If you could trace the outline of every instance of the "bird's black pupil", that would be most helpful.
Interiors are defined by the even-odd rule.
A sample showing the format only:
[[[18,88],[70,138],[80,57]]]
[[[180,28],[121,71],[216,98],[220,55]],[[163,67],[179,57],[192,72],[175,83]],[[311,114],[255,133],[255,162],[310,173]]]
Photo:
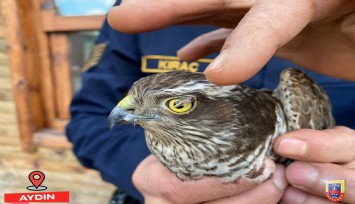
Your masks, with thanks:
[[[174,108],[178,109],[181,109],[185,107],[185,106],[186,105],[182,104],[177,107]],[[174,102],[174,106],[178,104],[180,101],[179,100]],[[191,100],[191,105],[194,106],[194,102],[192,101]]]
[[[184,105],[182,104],[179,106],[174,108],[180,109],[184,107]],[[180,102],[181,101],[175,101],[174,104],[174,106]]]

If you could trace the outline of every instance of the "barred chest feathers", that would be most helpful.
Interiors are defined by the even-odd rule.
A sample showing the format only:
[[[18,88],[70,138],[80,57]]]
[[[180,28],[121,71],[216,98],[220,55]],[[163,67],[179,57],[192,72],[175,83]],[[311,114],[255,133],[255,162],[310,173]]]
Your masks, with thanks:
[[[256,148],[250,151],[241,152],[236,155],[230,155],[230,149],[241,148],[233,146],[237,143],[229,143],[230,145],[227,149],[222,137],[220,141],[216,140],[214,142],[204,141],[200,140],[197,144],[195,140],[183,139],[179,137],[170,136],[170,140],[164,140],[162,137],[147,129],[145,130],[147,144],[150,150],[161,162],[165,166],[177,175],[177,177],[183,180],[195,180],[200,179],[205,176],[218,176],[224,183],[232,182],[243,177],[251,180],[255,182],[261,182],[270,177],[274,166],[262,166],[267,156],[274,160],[281,159],[272,151],[272,143],[275,138],[287,131],[287,124],[286,119],[280,104],[276,104],[275,111],[277,121],[275,125],[273,133],[269,135],[265,138],[265,142],[260,143]],[[239,141],[237,132],[229,132],[229,137],[233,137]],[[224,148],[218,148],[219,144]]]

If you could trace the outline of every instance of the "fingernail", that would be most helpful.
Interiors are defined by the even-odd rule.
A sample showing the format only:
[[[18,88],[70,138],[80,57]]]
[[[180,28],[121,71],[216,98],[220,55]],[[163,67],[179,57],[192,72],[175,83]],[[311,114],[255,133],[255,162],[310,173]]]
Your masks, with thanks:
[[[207,72],[207,70],[209,71],[213,71],[217,70],[222,69],[222,67],[224,63],[227,56],[227,53],[225,52],[221,52],[212,62],[206,69]]]
[[[278,153],[279,153],[286,156],[296,156],[298,157],[303,156],[306,154],[307,150],[307,144],[303,141],[298,139],[292,138],[283,138],[279,143],[278,148],[277,146]]]
[[[284,172],[284,168],[280,166],[277,166],[275,172],[274,172],[272,180],[275,186],[282,191],[288,186],[288,184],[286,180]]]
[[[180,51],[184,48],[181,48],[178,50],[177,51],[176,53],[178,57],[180,56],[178,55],[182,52]]]

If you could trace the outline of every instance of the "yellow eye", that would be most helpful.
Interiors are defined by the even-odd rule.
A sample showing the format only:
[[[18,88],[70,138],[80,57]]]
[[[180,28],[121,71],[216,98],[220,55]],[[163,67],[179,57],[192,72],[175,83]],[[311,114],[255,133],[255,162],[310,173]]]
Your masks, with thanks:
[[[196,104],[196,98],[191,96],[186,96],[188,97],[175,98],[171,98],[166,101],[166,104],[170,111],[171,111],[174,113],[181,114],[185,114],[189,113],[195,108]]]

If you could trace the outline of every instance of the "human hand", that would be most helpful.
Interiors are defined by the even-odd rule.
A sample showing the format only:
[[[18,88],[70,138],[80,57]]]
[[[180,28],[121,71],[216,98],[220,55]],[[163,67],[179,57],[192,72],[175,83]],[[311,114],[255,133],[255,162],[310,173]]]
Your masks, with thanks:
[[[151,1],[147,3],[143,0],[126,0],[118,7],[112,9],[109,13],[108,18],[111,26],[121,31],[130,33],[148,31],[176,24],[210,24],[232,28],[236,27],[232,32],[224,30],[201,37],[179,51],[179,56],[186,60],[192,60],[202,57],[210,52],[222,50],[220,54],[210,65],[205,72],[208,79],[213,82],[221,85],[237,83],[247,80],[263,67],[274,54],[292,61],[299,65],[320,73],[344,79],[355,80],[355,20],[355,1],[341,0],[330,1],[312,0],[284,1],[280,0],[238,0],[200,1],[175,0],[167,1]],[[128,18],[131,23],[126,23]]]
[[[284,171],[284,167],[280,165],[277,166],[273,178],[259,185],[250,182],[243,179],[235,183],[223,184],[217,178],[207,177],[197,181],[181,181],[172,173],[158,161],[155,157],[151,155],[141,162],[134,173],[133,178],[132,177],[134,184],[143,195],[146,203],[149,204],[153,203],[156,204],[181,203],[185,204],[194,203],[223,204],[233,203],[266,204],[273,204],[278,202],[282,196],[284,190],[288,185],[285,178]],[[268,165],[275,165],[271,160],[267,160]]]
[[[342,201],[349,203],[355,203],[355,131],[345,127],[336,127],[332,129],[322,130],[308,130],[304,129],[290,132],[283,135],[276,139],[274,143],[274,149],[277,154],[297,160],[286,168],[286,177],[290,185],[286,190],[281,202],[295,204],[304,203],[302,204],[333,203],[326,199],[325,188],[325,181],[334,180],[346,180],[346,193]]]

